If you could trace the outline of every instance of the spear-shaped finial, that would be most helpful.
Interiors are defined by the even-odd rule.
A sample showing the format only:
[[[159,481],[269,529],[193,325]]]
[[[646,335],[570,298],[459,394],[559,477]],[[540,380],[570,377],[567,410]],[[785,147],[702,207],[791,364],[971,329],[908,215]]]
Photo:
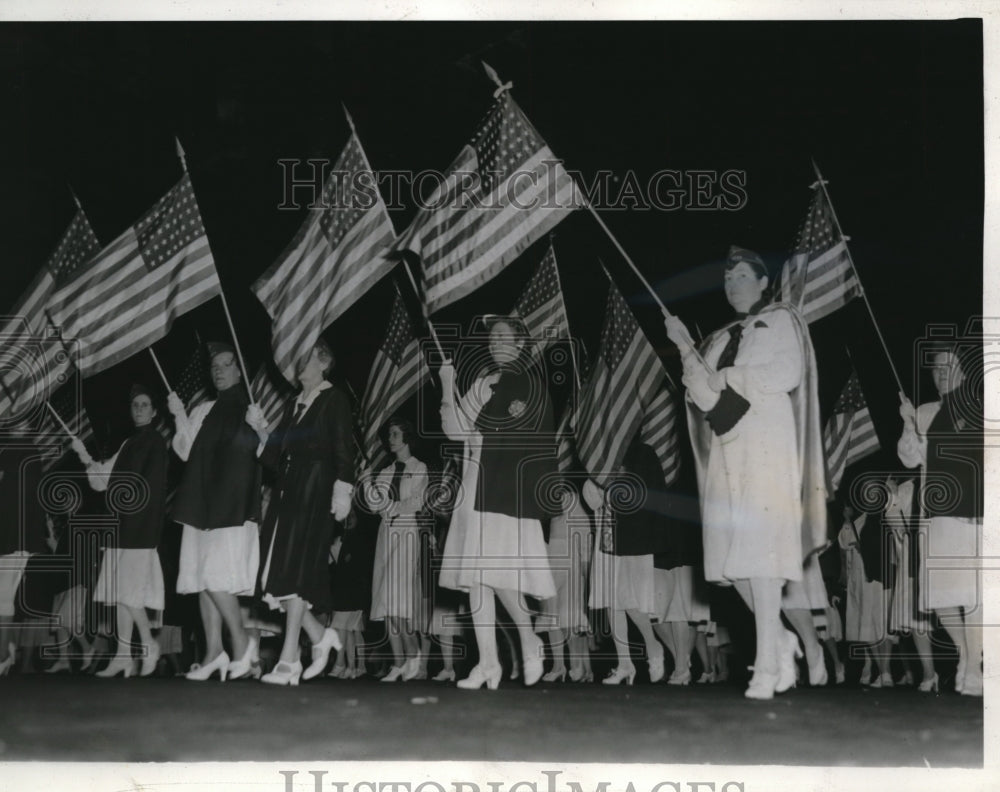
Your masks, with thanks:
[[[513,83],[511,82],[503,83],[494,69],[484,61],[481,62],[488,77],[498,86],[492,95],[495,99],[513,87]]]
[[[184,172],[187,173],[188,171],[185,152],[180,142],[179,138],[175,137],[176,153],[182,165]]]
[[[67,184],[68,188],[70,192],[76,206],[77,206],[78,210],[82,211],[82,206],[76,194],[71,185]]]
[[[355,125],[351,116],[345,104],[342,102],[343,111],[352,133],[356,133]]]

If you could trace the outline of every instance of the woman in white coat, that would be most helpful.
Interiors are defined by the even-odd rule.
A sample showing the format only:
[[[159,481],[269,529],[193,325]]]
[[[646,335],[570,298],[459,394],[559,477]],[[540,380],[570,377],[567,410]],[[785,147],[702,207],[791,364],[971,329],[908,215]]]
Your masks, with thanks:
[[[382,682],[406,681],[416,677],[420,666],[420,652],[415,626],[421,599],[419,522],[417,515],[423,505],[427,481],[427,466],[410,452],[415,438],[415,429],[409,421],[393,416],[383,429],[383,443],[396,460],[381,471],[375,479],[365,478],[364,493],[369,507],[382,515],[375,551],[370,617],[372,621],[387,620],[387,633],[394,656],[394,664]]]
[[[766,264],[753,251],[732,247],[726,263],[724,291],[738,318],[705,340],[702,358],[695,354],[692,338],[679,318],[667,316],[666,331],[682,352],[692,444],[697,466],[702,511],[705,580],[735,587],[755,617],[757,641],[754,675],[746,692],[748,698],[766,699],[795,685],[796,636],[781,627],[781,591],[787,581],[803,579],[803,559],[824,544],[826,531],[825,484],[815,376],[815,360],[805,321],[791,306],[766,303],[768,280]]]

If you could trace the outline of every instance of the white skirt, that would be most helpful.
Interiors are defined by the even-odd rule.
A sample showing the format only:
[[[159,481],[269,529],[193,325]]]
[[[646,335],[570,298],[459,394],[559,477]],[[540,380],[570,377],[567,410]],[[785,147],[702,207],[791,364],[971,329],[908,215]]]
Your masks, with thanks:
[[[442,558],[440,585],[446,588],[469,590],[475,586],[480,585],[495,589],[506,589],[543,599],[557,595],[540,521],[491,512],[480,512],[473,509],[466,525],[462,524],[458,530],[453,522]]]
[[[618,556],[604,553],[600,548],[600,542],[594,542],[594,558],[591,569],[589,606],[593,609],[608,608],[616,610],[635,610],[653,617],[656,613],[654,578],[654,564],[652,555]]]
[[[248,520],[244,525],[203,530],[184,524],[179,560],[179,570],[177,582],[177,593],[182,594],[198,593],[202,591],[217,591],[247,597],[254,593],[260,554],[258,524]]]
[[[653,569],[656,617],[662,622],[707,622],[710,617],[710,610],[708,601],[698,596],[700,592],[696,588],[693,567],[687,565],[668,569]]]
[[[157,549],[132,549],[110,548],[105,550],[100,571],[93,598],[95,602],[124,605],[129,607],[146,608],[160,612],[164,609],[164,582]]]
[[[982,602],[980,562],[982,523],[977,520],[943,516],[930,518],[927,529],[927,551],[921,554],[922,585],[918,586],[922,610],[932,610],[962,607],[969,611],[978,611]]]

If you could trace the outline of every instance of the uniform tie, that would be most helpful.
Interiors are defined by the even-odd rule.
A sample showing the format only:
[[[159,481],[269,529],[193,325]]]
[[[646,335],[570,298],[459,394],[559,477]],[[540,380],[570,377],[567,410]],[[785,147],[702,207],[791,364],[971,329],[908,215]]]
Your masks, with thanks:
[[[389,493],[390,499],[397,502],[400,500],[400,490],[401,480],[405,466],[405,462],[399,461],[394,462],[394,470],[390,484]]]

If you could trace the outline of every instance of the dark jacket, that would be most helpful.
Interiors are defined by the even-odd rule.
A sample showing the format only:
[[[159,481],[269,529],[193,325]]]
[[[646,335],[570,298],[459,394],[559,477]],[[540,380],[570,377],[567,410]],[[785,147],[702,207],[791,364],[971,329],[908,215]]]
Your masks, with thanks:
[[[221,392],[202,424],[193,444],[174,502],[172,517],[176,521],[204,530],[241,525],[248,521],[259,521],[261,473],[256,457],[259,438],[245,421],[248,400],[242,383]]]
[[[124,549],[156,548],[160,542],[164,520],[164,506],[166,491],[166,476],[168,455],[164,438],[152,424],[138,428],[125,442],[118,454],[108,482],[108,507],[118,518],[117,547]],[[143,500],[141,489],[135,503],[128,498],[128,493],[135,491],[136,485],[135,476],[145,482],[147,497]]]
[[[476,427],[483,435],[483,442],[476,498],[476,509],[481,512],[492,512],[520,518],[544,520],[552,516],[552,511],[544,507],[539,486],[557,473],[556,467],[553,412],[545,380],[536,366],[526,368],[501,367],[501,378],[494,387],[492,396],[483,407],[476,421]]]

